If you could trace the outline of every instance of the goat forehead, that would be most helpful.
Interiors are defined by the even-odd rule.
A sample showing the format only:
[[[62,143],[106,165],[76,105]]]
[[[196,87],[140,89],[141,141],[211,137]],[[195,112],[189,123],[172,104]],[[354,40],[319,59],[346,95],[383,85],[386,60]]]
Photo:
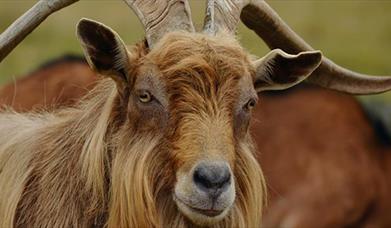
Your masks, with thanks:
[[[162,78],[165,82],[168,93],[174,97],[183,99],[185,97],[191,99],[198,98],[198,101],[203,100],[208,101],[212,99],[224,100],[235,97],[227,94],[236,95],[240,92],[240,87],[238,82],[246,78],[246,82],[250,78],[253,71],[250,61],[249,55],[245,52],[233,37],[221,35],[216,37],[200,34],[180,32],[175,32],[167,35],[152,49],[148,55],[148,59],[159,69]],[[249,82],[247,86],[252,86]]]
[[[225,70],[224,67],[231,70],[238,71],[249,70],[250,66],[249,55],[242,48],[233,36],[221,34],[216,36],[211,36],[202,34],[181,32],[173,32],[168,34],[152,49],[148,55],[151,60],[157,65],[160,70],[164,71],[173,68],[179,69],[178,65],[195,65],[208,67],[222,74],[221,70]]]

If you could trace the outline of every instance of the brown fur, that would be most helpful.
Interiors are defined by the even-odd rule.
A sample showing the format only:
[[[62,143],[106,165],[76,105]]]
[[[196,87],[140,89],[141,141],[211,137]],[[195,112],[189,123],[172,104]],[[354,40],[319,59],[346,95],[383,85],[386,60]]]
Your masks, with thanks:
[[[30,73],[28,77],[22,77],[5,86],[0,89],[0,105],[12,106],[15,111],[26,111],[35,109],[59,107],[73,104],[94,87],[95,83],[98,78],[96,74],[89,68],[85,61],[76,61],[65,57],[61,61],[57,61],[45,66],[38,70]]]
[[[260,95],[260,106],[254,113],[255,120],[251,130],[259,149],[259,159],[263,167],[268,185],[269,196],[268,207],[265,217],[267,226],[275,226],[291,219],[296,227],[311,227],[315,226],[331,227],[353,225],[391,226],[391,222],[387,212],[391,210],[391,200],[387,193],[391,190],[391,182],[387,179],[391,174],[391,150],[379,142],[373,129],[359,104],[353,97],[332,91],[309,86],[300,86],[285,92],[270,92]],[[74,84],[70,78],[64,76],[67,72],[59,69],[52,71],[66,83]],[[78,71],[74,78],[85,77],[95,80],[93,74]],[[37,104],[43,104],[43,100],[34,90],[31,96],[36,96]],[[54,78],[50,72],[45,75],[48,86]],[[20,89],[16,93],[25,94],[24,90]],[[88,65],[83,65],[86,71],[90,71]],[[21,99],[21,102],[29,102],[29,99]],[[49,95],[46,100],[54,101]],[[16,81],[23,84],[29,81]],[[26,103],[26,109],[32,106]],[[86,85],[82,83],[78,88]],[[86,91],[80,90],[80,94]],[[50,68],[55,69],[57,65]]]
[[[289,91],[262,94],[260,101],[262,108],[255,110],[254,114],[258,120],[254,120],[252,131],[254,138],[258,143],[260,163],[264,171],[269,193],[269,205],[265,215],[264,227],[354,227],[358,226],[379,227],[387,227],[391,225],[391,220],[387,214],[391,207],[391,199],[387,193],[391,191],[390,170],[391,166],[391,148],[381,143],[362,108],[358,102],[351,96],[336,92],[311,86],[300,86]]]
[[[19,114],[7,111],[0,115],[0,178],[2,189],[0,196],[0,227],[51,227],[82,227],[97,226],[118,227],[189,227],[194,225],[180,213],[174,203],[172,194],[176,171],[187,167],[203,156],[227,156],[233,170],[236,189],[236,201],[227,216],[212,227],[254,227],[260,225],[265,193],[262,172],[253,154],[254,150],[247,128],[237,128],[233,110],[238,104],[235,95],[244,93],[241,84],[253,72],[247,55],[232,38],[214,37],[207,38],[203,35],[178,33],[168,36],[148,54],[143,46],[134,47],[130,63],[134,66],[128,74],[135,76],[127,91],[118,96],[118,89],[112,80],[102,80],[94,90],[75,107],[39,114]],[[168,115],[154,113],[150,116],[137,107],[131,92],[138,83],[150,74],[149,63],[157,67],[152,73],[163,83],[168,95]],[[223,154],[210,148],[211,154],[197,154],[198,145],[211,145],[204,140],[210,137],[217,137],[222,140],[218,145],[224,144],[227,154]],[[209,135],[207,130],[211,122],[215,124],[217,135]],[[214,65],[206,63],[210,60]]]

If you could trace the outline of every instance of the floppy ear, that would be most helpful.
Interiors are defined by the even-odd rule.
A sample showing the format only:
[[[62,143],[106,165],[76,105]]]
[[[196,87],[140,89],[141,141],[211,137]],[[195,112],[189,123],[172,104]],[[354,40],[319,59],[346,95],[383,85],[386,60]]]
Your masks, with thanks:
[[[82,47],[87,60],[90,66],[101,75],[111,77],[117,84],[119,91],[123,93],[123,89],[128,85],[128,74],[130,65],[129,60],[129,54],[125,45],[117,33],[110,28],[101,23],[88,19],[82,18],[77,25],[77,35]]]
[[[257,92],[269,90],[282,90],[293,86],[299,83],[308,77],[321,63],[322,55],[320,51],[312,51],[302,52],[296,55],[290,55],[279,49],[275,49],[268,53],[265,57],[254,62],[256,73],[254,80],[254,85]]]

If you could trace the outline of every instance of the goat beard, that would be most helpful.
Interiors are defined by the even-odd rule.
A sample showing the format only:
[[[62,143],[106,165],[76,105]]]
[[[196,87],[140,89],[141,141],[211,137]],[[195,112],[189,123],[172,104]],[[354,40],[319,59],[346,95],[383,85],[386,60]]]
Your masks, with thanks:
[[[137,137],[122,137],[127,134],[120,133],[122,140],[116,145],[121,145],[113,157],[112,168],[111,197],[109,207],[109,213],[107,225],[109,228],[114,227],[197,227],[178,210],[173,198],[172,194],[175,184],[175,174],[174,165],[168,151],[161,142],[161,136],[133,134]],[[237,191],[235,202],[228,215],[222,220],[210,227],[258,227],[261,223],[262,210],[266,197],[264,179],[260,167],[253,154],[254,149],[250,139],[238,144],[234,172]]]

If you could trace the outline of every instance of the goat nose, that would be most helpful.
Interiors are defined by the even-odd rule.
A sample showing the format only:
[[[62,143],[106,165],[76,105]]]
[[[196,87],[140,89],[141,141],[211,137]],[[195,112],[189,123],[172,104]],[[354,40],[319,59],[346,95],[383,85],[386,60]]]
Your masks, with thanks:
[[[194,182],[199,189],[207,193],[216,197],[226,190],[231,183],[231,173],[227,163],[223,162],[204,162],[196,166],[193,174],[193,178]]]

